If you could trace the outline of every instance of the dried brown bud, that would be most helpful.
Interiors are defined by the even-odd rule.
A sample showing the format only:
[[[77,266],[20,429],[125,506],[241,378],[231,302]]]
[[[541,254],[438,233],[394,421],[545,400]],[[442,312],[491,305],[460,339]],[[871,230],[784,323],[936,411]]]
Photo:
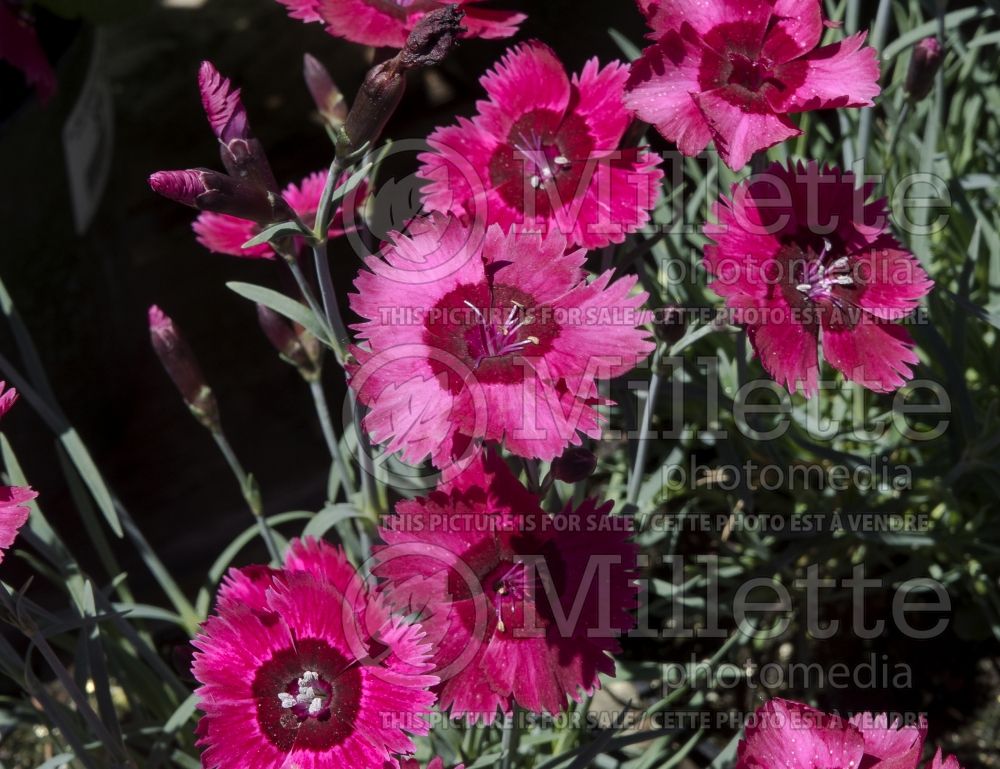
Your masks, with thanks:
[[[309,54],[305,54],[304,59],[303,73],[305,81],[318,111],[328,125],[335,130],[342,128],[346,121],[348,113],[348,105],[342,93],[333,81],[327,69],[314,57]]]
[[[944,49],[936,37],[928,37],[917,44],[914,48],[903,89],[913,102],[920,102],[928,96],[933,87],[936,75],[944,60]]]
[[[157,306],[153,305],[148,309],[149,324],[152,347],[192,413],[199,422],[209,430],[216,432],[220,430],[219,413],[217,403],[212,390],[208,385],[191,349],[171,319],[162,312]]]
[[[597,458],[592,452],[581,447],[567,449],[562,456],[554,460],[551,467],[551,471],[554,478],[563,482],[571,484],[581,482],[593,473],[597,465]]]
[[[460,22],[464,15],[457,5],[450,5],[427,14],[411,32],[404,47],[392,58],[375,66],[368,72],[346,121],[345,131],[349,141],[342,151],[349,153],[358,149],[366,143],[374,144],[382,133],[388,121],[398,106],[405,90],[405,72],[441,63],[462,30]]]
[[[461,23],[464,13],[457,4],[452,4],[429,13],[421,19],[410,33],[404,47],[399,54],[403,69],[414,69],[436,65],[442,62],[463,30]]]

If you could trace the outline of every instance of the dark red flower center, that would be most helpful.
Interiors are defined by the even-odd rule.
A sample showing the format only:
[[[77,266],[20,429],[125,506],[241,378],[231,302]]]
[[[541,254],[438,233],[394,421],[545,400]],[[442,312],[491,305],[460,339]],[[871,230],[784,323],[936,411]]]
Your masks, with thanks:
[[[263,734],[275,747],[284,752],[297,748],[325,751],[341,743],[353,733],[361,702],[362,678],[360,667],[322,639],[297,639],[292,647],[277,652],[258,669],[251,687],[257,704],[257,719]]]
[[[539,306],[532,296],[514,287],[494,283],[490,284],[460,286],[441,299],[428,315],[425,334],[429,345],[452,354],[467,365],[479,381],[514,383],[523,381],[528,359],[545,355],[559,331],[549,308]]]
[[[855,265],[850,256],[838,254],[838,250],[829,239],[823,239],[820,245],[803,249],[797,245],[787,245],[778,258],[786,297],[792,307],[810,306],[815,309],[820,320],[836,326],[852,324],[850,309],[856,305],[856,293],[861,287],[855,271]]]
[[[731,67],[728,77],[728,84],[738,86],[755,93],[759,91],[764,84],[768,82],[772,75],[771,71],[770,62],[764,61],[758,58],[753,58],[740,53],[730,52],[728,58]]]
[[[526,114],[514,123],[505,142],[498,147],[490,161],[490,182],[507,204],[531,217],[547,217],[555,209],[572,203],[581,193],[595,173],[594,143],[584,118],[572,113],[563,115],[550,110],[541,109]]]

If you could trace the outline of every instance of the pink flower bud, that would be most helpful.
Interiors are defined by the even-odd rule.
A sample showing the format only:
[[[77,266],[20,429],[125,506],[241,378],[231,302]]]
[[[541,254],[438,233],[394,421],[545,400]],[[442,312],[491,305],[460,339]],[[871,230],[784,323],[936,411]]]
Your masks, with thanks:
[[[218,406],[213,393],[206,381],[191,349],[171,319],[162,312],[156,305],[151,305],[148,311],[150,334],[152,346],[168,375],[172,380],[192,413],[201,424],[214,432],[220,430]]]
[[[189,169],[178,171],[160,171],[151,175],[148,180],[151,188],[165,197],[200,210],[226,214],[265,225],[291,218],[293,214],[286,201],[280,196],[265,189],[258,184],[247,182],[207,169]]]
[[[231,82],[220,74],[210,62],[204,61],[201,65],[198,79],[203,107],[211,127],[217,138],[225,144],[236,138],[247,139],[250,135],[248,119],[240,97],[240,90],[232,87]]]
[[[199,86],[203,107],[211,127],[219,141],[221,159],[228,173],[236,179],[262,187],[266,190],[278,193],[278,186],[262,146],[252,135],[247,115],[240,96],[240,90],[233,87],[229,79],[222,76],[210,62],[204,61],[199,71]]]
[[[197,198],[206,191],[200,170],[188,169],[190,170],[166,171],[159,171],[152,174],[148,180],[150,187],[159,194],[167,198],[192,207],[198,208]]]
[[[328,124],[335,129],[341,128],[346,121],[348,112],[347,104],[342,93],[333,81],[327,69],[314,57],[309,54],[305,54],[304,59],[303,73],[305,81],[319,113]]]
[[[943,62],[945,52],[937,37],[928,37],[918,43],[914,48],[904,86],[904,90],[913,102],[920,102],[928,96],[933,87],[936,75]]]

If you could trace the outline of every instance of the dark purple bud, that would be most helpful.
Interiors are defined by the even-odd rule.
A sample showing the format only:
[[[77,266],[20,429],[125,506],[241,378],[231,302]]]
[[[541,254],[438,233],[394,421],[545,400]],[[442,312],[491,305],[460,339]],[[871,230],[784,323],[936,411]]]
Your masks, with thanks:
[[[937,37],[927,37],[914,47],[904,86],[904,91],[913,102],[919,102],[925,99],[933,88],[935,77],[943,62],[945,52]]]
[[[170,199],[201,210],[227,214],[264,225],[291,218],[292,212],[284,199],[258,185],[238,180],[224,174],[207,169],[190,169],[179,171],[162,171],[152,174],[148,181],[153,190]]]
[[[668,345],[673,345],[681,339],[686,331],[688,324],[684,309],[678,306],[668,305],[657,310],[653,313],[654,323],[654,331],[657,338]]]
[[[325,121],[334,129],[339,129],[345,124],[348,113],[347,103],[342,93],[333,81],[327,69],[314,57],[305,53],[303,71],[305,81],[318,111]]]
[[[382,133],[388,121],[398,106],[405,90],[405,72],[441,63],[462,30],[460,22],[464,15],[457,5],[450,5],[427,14],[411,32],[404,47],[392,58],[375,66],[368,72],[346,121],[345,131],[349,141],[347,151],[353,151],[368,143],[374,144]]]
[[[597,465],[597,457],[587,449],[577,447],[567,449],[562,456],[554,460],[551,467],[551,471],[554,478],[565,483],[573,484],[583,481],[593,473]]]
[[[292,323],[263,305],[257,303],[257,314],[260,327],[272,345],[286,362],[295,366],[306,381],[314,381],[320,372],[319,362],[320,350],[318,341],[302,328]]]
[[[218,406],[213,393],[206,381],[191,349],[171,319],[162,312],[157,306],[153,304],[148,311],[149,325],[152,347],[192,413],[201,424],[214,432],[220,429]]]

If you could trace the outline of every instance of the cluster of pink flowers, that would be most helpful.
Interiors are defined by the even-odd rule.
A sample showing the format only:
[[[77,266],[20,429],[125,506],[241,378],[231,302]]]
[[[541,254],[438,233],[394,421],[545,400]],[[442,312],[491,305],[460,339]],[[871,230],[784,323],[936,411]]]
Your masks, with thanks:
[[[553,51],[537,40],[513,47],[480,81],[486,95],[475,115],[434,131],[419,159],[425,215],[417,216],[364,261],[349,306],[360,319],[347,363],[348,383],[367,410],[363,424],[372,439],[414,464],[428,460],[443,473],[438,487],[424,498],[402,501],[383,522],[367,582],[336,548],[311,540],[293,542],[282,568],[250,567],[227,574],[215,610],[194,645],[205,766],[231,769],[342,765],[413,768],[411,735],[425,735],[431,707],[486,724],[515,709],[557,714],[614,673],[619,636],[635,623],[637,550],[625,534],[601,525],[613,505],[587,501],[552,515],[509,469],[500,451],[531,461],[553,461],[601,432],[602,383],[632,371],[655,349],[637,277],[587,271],[587,251],[621,243],[649,223],[664,175],[654,154],[633,140],[636,118],[651,123],[685,155],[698,154],[712,141],[725,164],[741,170],[754,154],[799,133],[788,115],[806,110],[868,106],[879,92],[877,59],[861,34],[818,48],[824,27],[820,0],[639,0],[655,41],[631,67],[590,61],[572,77]],[[742,183],[715,205],[704,258],[715,291],[736,311],[767,371],[793,391],[816,392],[822,354],[845,377],[880,392],[901,387],[918,361],[901,321],[932,287],[916,260],[889,234],[884,201],[868,202],[873,190],[845,172],[812,163],[772,167]],[[271,245],[242,246],[268,225],[295,217],[312,228],[328,178],[320,172],[280,191],[250,127],[237,90],[206,63],[199,78],[206,114],[219,142],[225,174],[202,169],[153,174],[155,190],[202,210],[194,226],[199,240],[212,251],[262,258],[275,256]],[[829,716],[777,700],[761,714],[812,719],[801,734],[766,722],[749,729],[740,753],[740,769],[864,766],[906,753],[893,769],[915,769],[925,732]],[[295,19],[323,23],[332,34],[374,46],[403,46],[445,4],[436,0],[281,0]],[[483,9],[472,1],[460,3],[470,38],[513,35],[522,15]],[[393,109],[403,86],[395,72],[366,81],[370,125],[385,126],[379,87]],[[331,236],[347,228],[342,215],[331,222]]]
[[[197,692],[203,716],[198,729],[206,766],[231,769],[321,766],[330,761],[359,766],[399,767],[399,756],[414,752],[409,734],[427,734],[427,717],[434,702],[454,715],[489,723],[516,704],[535,712],[561,712],[568,700],[598,687],[598,673],[613,674],[619,635],[633,626],[635,550],[622,533],[610,536],[596,523],[611,507],[588,502],[559,514],[576,519],[573,526],[550,526],[537,498],[520,484],[501,459],[491,456],[475,463],[459,480],[422,499],[398,504],[395,517],[386,521],[372,571],[383,581],[377,589],[366,584],[340,550],[317,540],[294,540],[280,569],[257,565],[229,571],[219,589],[216,610],[197,637],[193,673],[201,684]]]
[[[918,769],[922,755],[927,731],[926,723],[922,718],[915,724],[892,723],[886,714],[863,713],[848,719],[826,713],[794,701],[774,699],[763,706],[754,714],[739,745],[735,769],[842,769],[846,767],[869,767],[873,769]],[[962,769],[954,757],[944,758],[939,748],[927,769]]]

